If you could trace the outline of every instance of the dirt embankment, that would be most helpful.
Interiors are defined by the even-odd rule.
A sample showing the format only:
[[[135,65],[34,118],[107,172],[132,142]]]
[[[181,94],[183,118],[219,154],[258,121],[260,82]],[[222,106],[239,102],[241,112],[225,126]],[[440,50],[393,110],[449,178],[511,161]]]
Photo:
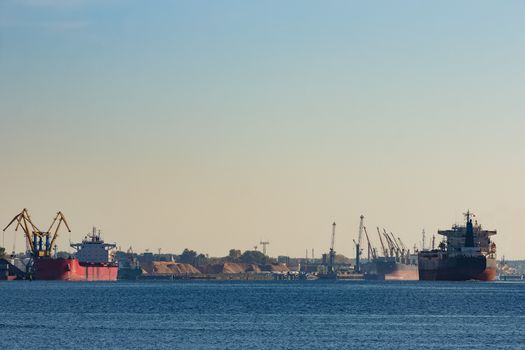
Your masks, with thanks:
[[[151,275],[188,275],[205,274],[209,275],[218,274],[238,274],[253,273],[270,272],[285,273],[290,271],[288,267],[284,264],[271,264],[263,265],[239,263],[228,262],[212,264],[207,265],[198,269],[191,264],[159,261],[154,261],[141,265],[144,274]]]
[[[249,264],[239,263],[225,262],[227,263],[211,264],[206,266],[202,268],[202,272],[208,274],[234,274],[245,273],[249,272],[260,273],[261,271],[260,267],[255,264]]]
[[[141,267],[144,273],[151,275],[181,275],[196,274],[200,274],[201,272],[191,264],[171,262],[157,261],[153,261],[153,262],[142,264]]]
[[[290,269],[284,264],[278,263],[274,263],[276,264],[269,264],[264,266],[263,269],[264,271],[277,272],[282,273],[286,273],[290,271]]]

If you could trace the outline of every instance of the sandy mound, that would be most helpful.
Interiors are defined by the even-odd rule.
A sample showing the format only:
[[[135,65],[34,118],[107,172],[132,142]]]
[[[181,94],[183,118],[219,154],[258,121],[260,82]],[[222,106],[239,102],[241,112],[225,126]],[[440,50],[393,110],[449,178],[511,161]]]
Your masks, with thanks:
[[[262,272],[258,265],[253,264],[249,264],[237,263],[225,262],[227,263],[214,264],[208,265],[203,268],[203,272],[207,274],[235,274],[251,272],[257,273]]]
[[[288,272],[291,270],[284,264],[277,263],[273,264],[269,264],[264,266],[263,269],[265,271],[275,272],[284,273]]]
[[[200,274],[199,270],[190,264],[183,263],[169,262],[157,261],[153,261],[153,262],[145,264],[141,266],[144,272],[148,274],[155,275],[163,274],[172,275]]]

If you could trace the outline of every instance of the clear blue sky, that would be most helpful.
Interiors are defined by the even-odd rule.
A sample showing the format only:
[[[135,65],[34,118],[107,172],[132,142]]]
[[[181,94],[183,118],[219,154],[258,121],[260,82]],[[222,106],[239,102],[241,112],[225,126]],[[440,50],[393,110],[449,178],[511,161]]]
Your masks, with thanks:
[[[0,220],[7,221],[24,206],[45,226],[59,208],[70,218],[74,239],[79,239],[94,225],[100,225],[110,240],[139,250],[159,248],[177,252],[188,246],[213,255],[226,255],[229,248],[248,249],[263,239],[271,240],[270,254],[303,255],[305,248],[328,249],[331,221],[339,222],[335,249],[350,256],[361,213],[370,227],[383,226],[400,235],[410,246],[419,241],[422,227],[430,234],[461,219],[461,213],[470,207],[485,226],[498,229],[499,254],[522,259],[525,167],[524,115],[525,1],[158,1],[0,0]],[[19,237],[17,249],[24,249]],[[59,241],[65,249],[67,239]]]

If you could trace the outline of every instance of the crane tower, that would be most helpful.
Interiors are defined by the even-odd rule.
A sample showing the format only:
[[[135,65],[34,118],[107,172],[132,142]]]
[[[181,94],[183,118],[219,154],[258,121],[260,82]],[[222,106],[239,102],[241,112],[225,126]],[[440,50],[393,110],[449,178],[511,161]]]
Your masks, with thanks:
[[[263,254],[266,255],[267,251],[267,245],[271,244],[270,243],[269,241],[260,241],[260,243],[263,247]]]
[[[364,217],[362,214],[360,217],[360,223],[359,228],[358,239],[356,243],[354,240],[354,242],[356,246],[356,259],[355,272],[360,273],[360,259],[361,253],[362,235],[364,227]]]
[[[330,249],[329,254],[328,269],[328,273],[331,274],[335,272],[334,263],[335,265],[335,257],[336,253],[334,249],[335,239],[335,232],[336,224],[335,221],[332,225],[332,232]]]

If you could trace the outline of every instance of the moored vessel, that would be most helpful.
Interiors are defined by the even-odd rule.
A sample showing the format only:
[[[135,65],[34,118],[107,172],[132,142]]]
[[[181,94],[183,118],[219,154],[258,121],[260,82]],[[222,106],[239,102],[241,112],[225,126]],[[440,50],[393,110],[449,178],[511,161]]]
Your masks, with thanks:
[[[496,244],[492,242],[491,237],[497,234],[497,230],[484,230],[482,226],[472,220],[474,216],[469,210],[464,214],[466,221],[465,225],[454,225],[450,230],[439,230],[438,234],[443,236],[444,240],[439,244],[438,249],[426,250],[419,252],[418,256],[419,274],[420,280],[439,280],[460,281],[469,280],[492,281],[496,279]]]
[[[40,230],[32,221],[26,208],[19,212],[4,229],[4,231],[11,225],[16,222],[15,231],[21,228],[26,239],[27,252],[30,257],[30,261],[25,272],[25,279],[48,280],[87,281],[116,281],[118,272],[118,266],[113,260],[113,256],[116,245],[105,243],[101,238],[99,230],[98,234],[95,229],[80,243],[71,244],[77,251],[75,255],[65,258],[56,256],[56,240],[58,236],[58,232],[62,224],[71,232],[63,214],[58,212],[47,231]]]
[[[92,233],[87,235],[84,240],[80,243],[71,244],[77,251],[74,257],[66,258],[40,258],[35,260],[33,270],[33,278],[37,280],[55,280],[78,281],[116,281],[118,273],[118,266],[114,261],[113,252],[116,246],[115,244],[105,243],[101,238],[100,232],[93,228]]]
[[[417,255],[411,254],[402,259],[394,257],[377,257],[369,261],[362,264],[362,270],[364,273],[364,278],[368,280],[396,280],[400,281],[407,280],[407,281],[414,280],[418,280],[419,276],[417,262]]]
[[[373,246],[363,221],[365,217],[361,214],[358,241],[354,242],[356,246],[356,272],[363,273],[364,278],[368,280],[418,280],[417,256],[406,247],[400,238],[395,236],[392,232],[388,233],[384,228],[382,233],[378,227],[377,231],[381,248],[380,252]],[[366,238],[367,248],[368,252],[367,259],[363,262],[361,257],[362,251],[361,247],[362,245],[363,232]]]

